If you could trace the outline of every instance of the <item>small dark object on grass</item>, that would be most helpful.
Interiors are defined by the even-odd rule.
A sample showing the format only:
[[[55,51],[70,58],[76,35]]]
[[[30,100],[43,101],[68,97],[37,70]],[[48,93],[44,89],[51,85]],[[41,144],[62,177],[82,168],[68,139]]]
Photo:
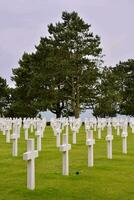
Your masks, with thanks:
[[[79,175],[79,171],[78,172],[77,170],[76,175]]]

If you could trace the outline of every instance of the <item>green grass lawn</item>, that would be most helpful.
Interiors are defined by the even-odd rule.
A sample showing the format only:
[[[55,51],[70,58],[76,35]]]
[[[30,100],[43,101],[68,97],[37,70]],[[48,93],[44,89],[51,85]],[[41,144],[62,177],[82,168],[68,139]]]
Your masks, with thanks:
[[[56,146],[56,139],[50,126],[47,125],[42,143],[43,150],[39,152],[39,156],[36,160],[36,188],[33,192],[26,188],[26,170],[27,162],[22,159],[24,151],[26,153],[26,142],[24,141],[23,130],[18,144],[19,153],[18,157],[12,157],[11,153],[12,145],[5,142],[5,135],[4,137],[0,131],[0,200],[75,200],[73,199],[80,200],[134,200],[134,136],[129,129],[128,144],[128,155],[122,155],[122,138],[114,133],[113,148],[113,160],[107,160],[106,140],[105,142],[106,130],[103,131],[103,138],[100,140],[97,139],[97,133],[93,134],[96,140],[94,147],[94,167],[90,168],[87,165],[87,152],[88,148],[85,144],[85,133],[83,125],[77,135],[77,145],[72,145],[72,149],[69,152],[70,172],[70,176],[62,176],[62,154]],[[72,134],[70,131],[69,138],[70,143],[72,143]],[[75,174],[79,171],[79,175]]]

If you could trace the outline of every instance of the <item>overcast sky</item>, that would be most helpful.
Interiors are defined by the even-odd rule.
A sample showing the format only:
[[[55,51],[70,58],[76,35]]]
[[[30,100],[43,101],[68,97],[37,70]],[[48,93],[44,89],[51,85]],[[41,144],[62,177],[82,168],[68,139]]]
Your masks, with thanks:
[[[29,52],[34,51],[34,46],[38,44],[41,36],[47,36],[47,26],[50,22],[54,23],[61,20],[61,15],[62,11],[76,11],[84,20],[86,22],[91,25],[91,30],[95,33],[93,34],[98,34],[101,38],[101,43],[103,50],[103,54],[107,55],[104,57],[105,65],[111,65],[113,66],[121,60],[126,60],[130,58],[134,58],[134,43],[133,39],[134,35],[134,0],[0,0],[0,76],[7,79],[10,86],[13,85],[10,79],[12,72],[12,68],[17,67],[18,65],[18,61],[21,57],[24,51]]]

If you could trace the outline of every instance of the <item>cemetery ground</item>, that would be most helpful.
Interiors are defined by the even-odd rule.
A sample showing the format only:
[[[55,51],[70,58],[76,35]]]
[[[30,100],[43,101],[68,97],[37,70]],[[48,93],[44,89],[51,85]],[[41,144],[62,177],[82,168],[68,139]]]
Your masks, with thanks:
[[[102,133],[102,139],[98,140],[97,137],[97,132],[94,133],[95,142],[94,149],[94,167],[88,167],[87,164],[88,147],[85,145],[86,141],[86,136],[84,126],[81,126],[80,132],[77,135],[77,144],[73,145],[69,153],[69,176],[62,176],[62,154],[56,146],[56,139],[50,126],[46,126],[44,137],[42,140],[42,150],[39,154],[39,157],[35,159],[36,167],[35,165],[36,181],[36,188],[34,191],[28,190],[26,185],[27,167],[27,162],[23,160],[23,153],[26,152],[26,142],[24,139],[24,133],[22,129],[21,136],[18,143],[18,157],[12,157],[12,144],[7,144],[5,141],[5,137],[0,131],[0,200],[60,200],[89,200],[134,200],[134,135],[129,128],[128,141],[128,155],[122,155],[122,137],[116,135],[116,131],[113,129],[114,140],[113,141],[113,160],[107,160],[107,145],[105,140],[106,134],[106,128]],[[72,144],[72,134],[70,130],[69,137],[69,143]],[[30,138],[32,138],[34,134],[30,134]]]

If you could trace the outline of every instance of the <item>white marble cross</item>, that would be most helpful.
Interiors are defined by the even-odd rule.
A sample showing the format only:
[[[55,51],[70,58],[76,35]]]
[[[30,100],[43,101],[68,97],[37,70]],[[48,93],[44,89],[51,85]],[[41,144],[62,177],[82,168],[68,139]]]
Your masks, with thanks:
[[[122,135],[123,140],[122,141],[122,152],[125,154],[127,154],[127,137],[128,135],[127,130],[123,130]]]
[[[69,128],[69,123],[67,118],[66,121],[66,135],[68,135],[68,134],[69,130],[68,132]]]
[[[108,132],[106,137],[107,145],[107,155],[108,159],[112,159],[112,142],[113,138],[112,131],[112,127],[110,126],[108,126]]]
[[[36,134],[37,138],[37,150],[40,151],[41,151],[42,147],[42,142],[41,144],[42,137],[42,133],[39,131],[41,130],[37,130]]]
[[[118,122],[117,124],[117,134],[119,137],[120,133],[120,127]]]
[[[7,122],[3,121],[3,128],[2,126],[3,135],[5,135],[6,123]]]
[[[69,157],[68,152],[71,148],[71,144],[68,144],[68,136],[65,134],[63,134],[63,144],[59,146],[61,147],[59,148],[62,153],[63,151],[63,160],[62,164],[63,168],[62,166],[62,171],[63,175],[69,175],[69,162],[68,155]]]
[[[53,119],[52,117],[51,122],[51,126],[53,130],[54,134],[54,136],[57,136],[57,129],[62,129],[62,125],[60,121],[58,120],[60,119]]]
[[[92,167],[94,165],[93,150],[93,145],[95,144],[95,140],[93,138],[93,131],[91,130],[90,129],[87,133],[87,137],[86,144],[88,147],[88,167]]]
[[[24,131],[25,140],[28,140],[28,128],[25,128]]]
[[[44,134],[43,127],[43,122],[39,119],[38,118],[37,125],[37,131],[39,131],[42,138],[44,137],[44,135],[43,132]]]
[[[25,140],[28,140],[28,130],[30,126],[30,121],[28,119],[24,119],[23,122],[24,134]]]
[[[102,124],[98,123],[98,139],[101,139],[101,125]]]
[[[59,147],[60,145],[60,140],[61,130],[62,129],[58,128],[56,130],[56,146]]]
[[[96,123],[94,123],[94,131],[96,131]]]
[[[134,124],[132,124],[132,132],[134,135]]]
[[[130,118],[130,119],[129,123],[133,134],[134,134],[134,117]]]
[[[30,131],[33,132],[34,131],[34,127],[32,123],[30,126]]]
[[[72,142],[74,144],[76,144],[77,137],[77,133],[79,133],[79,130],[81,126],[81,121],[79,117],[78,119],[74,119],[74,120],[71,126],[72,132],[72,137],[73,135]],[[85,124],[85,129],[87,129],[88,124],[88,120]]]
[[[18,154],[18,135],[17,134],[13,134],[11,135],[12,145],[12,154],[13,156],[17,156]]]
[[[21,123],[21,119],[20,118],[16,119],[18,118],[14,119],[13,120],[13,133],[17,135],[18,138],[20,138],[20,133]]]
[[[10,128],[7,127],[6,131],[5,129],[6,142],[6,143],[10,143]]]
[[[28,139],[27,142],[27,152],[23,154],[23,160],[27,160],[27,188],[33,190],[35,189],[35,158],[38,157],[38,151],[36,150],[34,150],[34,139]]]
[[[75,144],[76,144],[76,137],[77,131],[74,127],[72,131],[73,135],[73,138],[72,143]]]

